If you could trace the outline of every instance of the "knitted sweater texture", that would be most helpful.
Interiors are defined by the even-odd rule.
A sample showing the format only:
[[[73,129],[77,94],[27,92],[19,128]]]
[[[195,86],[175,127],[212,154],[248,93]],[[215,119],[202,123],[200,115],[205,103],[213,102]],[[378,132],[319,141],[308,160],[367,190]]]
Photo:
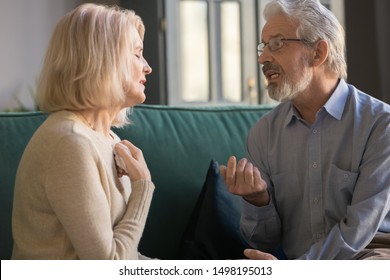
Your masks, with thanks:
[[[14,240],[13,259],[138,259],[138,245],[144,229],[155,185],[150,181],[143,180],[131,182],[127,176],[118,177],[113,154],[114,145],[121,139],[111,131],[112,140],[86,126],[75,114],[67,111],[61,111],[51,114],[35,133],[24,151],[17,173],[15,187],[13,210],[13,234]]]

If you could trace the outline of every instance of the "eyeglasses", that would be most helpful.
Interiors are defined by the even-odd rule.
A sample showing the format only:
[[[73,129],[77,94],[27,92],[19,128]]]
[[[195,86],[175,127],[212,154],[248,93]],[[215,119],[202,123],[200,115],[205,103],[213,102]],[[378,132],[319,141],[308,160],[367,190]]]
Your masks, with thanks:
[[[266,46],[268,45],[269,50],[272,52],[276,51],[280,49],[284,46],[284,41],[290,41],[303,42],[307,43],[307,40],[303,39],[288,39],[280,37],[273,37],[275,38],[271,38],[268,43],[263,42],[257,45],[257,52],[258,56],[260,56]]]

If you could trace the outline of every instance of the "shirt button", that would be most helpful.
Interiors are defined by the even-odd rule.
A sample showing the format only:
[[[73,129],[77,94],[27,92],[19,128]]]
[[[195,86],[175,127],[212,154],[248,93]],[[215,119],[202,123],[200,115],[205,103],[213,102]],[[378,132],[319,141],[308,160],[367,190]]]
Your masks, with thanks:
[[[313,200],[314,204],[318,204],[319,201],[317,197],[316,196]]]
[[[312,133],[313,131],[313,134],[316,134],[318,132],[317,129],[313,129]]]
[[[312,166],[313,168],[317,168],[318,166],[319,165],[315,162],[313,162]]]

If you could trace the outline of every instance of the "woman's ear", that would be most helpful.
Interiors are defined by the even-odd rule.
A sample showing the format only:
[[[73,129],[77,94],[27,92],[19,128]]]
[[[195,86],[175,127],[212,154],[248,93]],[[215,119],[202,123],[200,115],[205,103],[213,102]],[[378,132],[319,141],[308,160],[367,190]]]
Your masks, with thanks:
[[[313,62],[314,66],[319,66],[323,64],[326,60],[328,56],[329,47],[327,42],[324,40],[320,40],[315,44],[314,49],[314,57]]]

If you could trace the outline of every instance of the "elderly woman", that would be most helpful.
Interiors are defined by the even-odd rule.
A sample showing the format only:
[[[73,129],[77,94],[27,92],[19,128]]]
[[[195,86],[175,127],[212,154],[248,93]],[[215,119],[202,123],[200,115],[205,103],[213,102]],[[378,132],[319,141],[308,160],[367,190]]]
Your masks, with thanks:
[[[86,3],[64,16],[55,29],[47,51],[38,87],[38,102],[41,109],[51,114],[32,137],[21,159],[16,178],[13,214],[13,232],[14,238],[13,259],[133,259],[144,258],[137,250],[143,232],[154,189],[150,173],[140,150],[126,140],[121,141],[111,129],[112,126],[122,126],[128,123],[127,108],[144,102],[146,77],[152,70],[143,56],[144,26],[140,17],[132,11]]]

